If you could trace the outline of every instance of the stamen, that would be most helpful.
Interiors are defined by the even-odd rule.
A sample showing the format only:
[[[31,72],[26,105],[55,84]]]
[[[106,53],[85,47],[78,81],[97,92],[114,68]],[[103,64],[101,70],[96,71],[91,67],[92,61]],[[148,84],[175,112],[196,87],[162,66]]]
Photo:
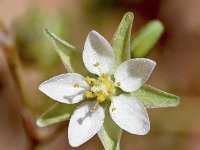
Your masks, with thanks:
[[[80,85],[76,83],[75,85],[74,83],[74,88],[79,88],[80,86]]]
[[[86,76],[85,81],[89,84],[91,84],[92,81],[91,78],[87,77]]]
[[[93,82],[94,86],[100,86],[101,83],[97,80],[96,80]]]
[[[103,95],[103,91],[98,89],[98,90],[94,92],[95,96]]]
[[[115,105],[114,107],[114,102],[113,101],[111,102],[112,108],[112,112],[116,110]]]
[[[98,61],[97,63],[96,63],[92,66],[97,67],[99,66],[99,65]]]
[[[116,108],[114,106],[112,109],[112,112],[116,110]]]
[[[108,79],[109,77],[109,75],[104,73],[103,73],[101,77],[104,79]]]
[[[98,100],[95,104],[94,108],[90,109],[90,112],[94,113],[96,111],[96,107],[97,107],[99,103]]]
[[[89,91],[86,91],[84,94],[86,98],[92,98],[93,97],[93,93]]]
[[[111,87],[109,87],[107,91],[110,95],[111,94],[113,93],[113,88]]]
[[[96,111],[93,107],[93,109],[90,109],[90,112],[94,113]]]
[[[98,96],[97,97],[97,101],[101,102],[100,103],[104,101],[106,98],[106,96],[102,94]]]
[[[101,69],[100,71],[99,64],[100,66],[99,62],[95,63],[93,66],[98,68],[100,74],[102,74]]]

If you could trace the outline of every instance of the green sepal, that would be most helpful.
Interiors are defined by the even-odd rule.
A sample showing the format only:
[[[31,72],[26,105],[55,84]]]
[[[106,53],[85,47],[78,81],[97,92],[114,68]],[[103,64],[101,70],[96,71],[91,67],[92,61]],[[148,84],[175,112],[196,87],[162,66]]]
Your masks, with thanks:
[[[127,12],[122,19],[121,23],[120,23],[116,32],[111,42],[111,44],[113,48],[115,55],[115,64],[114,69],[116,69],[122,62],[126,61],[126,60],[131,58],[130,45],[131,37],[132,21],[133,23],[134,16],[132,12]]]
[[[105,118],[104,123],[101,129],[98,133],[98,137],[99,137],[103,145],[105,150],[120,150],[120,142],[122,131],[122,129],[115,124],[110,116],[109,112],[108,108],[109,110],[108,104],[105,108]]]
[[[142,27],[136,34],[135,38],[132,40],[131,45],[131,56],[132,58],[145,57],[151,50],[160,38],[164,30],[164,27],[162,23],[158,20],[152,20]]]
[[[57,103],[55,104],[51,107],[42,115],[37,119],[37,125],[40,127],[45,127],[52,124],[67,120],[69,120],[72,114],[78,105],[79,104],[69,104]]]
[[[87,76],[89,73],[85,67],[82,58],[82,52],[62,39],[52,32],[50,30],[46,29],[45,28],[45,33],[50,40],[51,42],[54,46],[64,65],[68,72],[74,72],[84,75],[82,76]]]
[[[173,107],[177,106],[180,102],[180,98],[177,96],[173,94],[168,93],[155,88],[148,85],[145,85],[140,88],[140,89],[136,91],[131,93],[131,95],[135,97],[139,100],[144,104],[146,108],[158,108],[169,107]]]

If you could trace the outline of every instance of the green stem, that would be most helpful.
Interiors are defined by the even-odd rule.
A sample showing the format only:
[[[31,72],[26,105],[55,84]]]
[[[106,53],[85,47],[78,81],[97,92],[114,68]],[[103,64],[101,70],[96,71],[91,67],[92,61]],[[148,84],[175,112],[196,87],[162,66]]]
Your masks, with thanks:
[[[20,101],[21,107],[19,108],[21,112],[21,116],[24,128],[27,136],[30,141],[30,143],[29,150],[33,150],[37,149],[38,145],[40,145],[49,142],[55,138],[57,134],[63,130],[65,126],[61,126],[55,129],[56,130],[47,136],[43,137],[41,137],[38,133],[38,131],[35,125],[36,124],[32,122],[33,115],[32,113],[33,107],[29,101],[26,92],[28,88],[25,84],[24,79],[23,71],[18,52],[17,46],[16,46],[12,35],[8,35],[11,33],[0,23],[0,28],[6,30],[0,30],[0,31],[3,35],[3,37],[0,42],[0,47],[5,50],[5,51],[7,55],[7,63],[8,63],[15,86],[20,97]]]
[[[15,45],[11,43],[11,44],[6,47],[8,54],[8,61],[10,69],[12,75],[17,89],[20,96],[20,98],[22,105],[25,108],[29,108],[27,109],[32,110],[32,106],[28,100],[27,96],[25,91],[26,91],[27,87],[26,89],[25,84],[23,78],[22,68],[19,58],[17,49]]]
[[[20,97],[20,102],[22,107],[20,108],[21,114],[22,119],[24,128],[26,132],[27,136],[30,140],[30,143],[29,150],[33,150],[37,149],[38,145],[48,142],[54,139],[58,133],[62,131],[65,126],[64,127],[62,126],[58,127],[54,132],[49,135],[42,138],[38,133],[35,124],[33,124],[31,119],[33,118],[32,113],[33,107],[32,106],[28,100],[28,98],[26,94],[26,87],[23,78],[23,72],[21,63],[18,55],[18,51],[16,47],[12,42],[8,41],[4,41],[0,43],[2,47],[7,53],[7,60],[15,85],[16,88]]]
[[[6,29],[4,22],[3,24],[2,20],[0,20],[0,32],[5,33],[7,32],[7,27]]]
[[[27,131],[28,126],[32,125],[30,126],[35,126],[31,123],[30,118],[32,118],[32,114],[31,113],[32,107],[30,103],[28,101],[27,96],[25,92],[25,86],[23,78],[22,69],[22,68],[18,54],[17,48],[16,47],[14,43],[12,38],[10,38],[9,32],[4,32],[4,35],[0,42],[0,46],[5,50],[7,58],[7,61],[12,78],[14,80],[14,84],[17,91],[19,95],[19,98],[21,107],[19,108],[21,113],[21,116],[24,128],[28,137],[29,137],[31,143],[30,144],[30,150],[32,150],[34,145],[35,145],[35,141],[36,137],[37,133],[35,128],[32,128],[30,131],[31,131],[31,135],[29,131],[28,129]],[[26,119],[29,118],[29,120]],[[28,114],[28,118],[27,116]]]

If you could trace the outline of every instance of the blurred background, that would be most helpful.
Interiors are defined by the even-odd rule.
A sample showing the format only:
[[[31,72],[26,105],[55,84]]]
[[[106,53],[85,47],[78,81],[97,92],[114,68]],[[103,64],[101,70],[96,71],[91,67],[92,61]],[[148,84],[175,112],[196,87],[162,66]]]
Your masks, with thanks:
[[[0,3],[0,149],[5,150],[81,150],[101,150],[103,148],[97,136],[78,148],[71,148],[68,143],[67,136],[67,122],[60,123],[44,128],[37,128],[34,120],[54,102],[38,91],[38,85],[43,81],[51,77],[66,71],[61,61],[52,46],[43,34],[43,29],[48,28],[73,45],[82,50],[88,32],[94,29],[100,33],[110,41],[124,14],[128,11],[132,11],[135,15],[132,32],[133,38],[139,28],[152,19],[157,19],[161,20],[165,27],[165,31],[158,43],[147,57],[157,61],[157,66],[148,82],[153,86],[180,96],[181,100],[181,104],[177,107],[173,108],[151,109],[148,110],[151,122],[151,131],[145,136],[141,136],[133,135],[123,132],[121,143],[121,150],[200,150],[200,144],[200,66],[200,1],[196,0],[92,0],[20,0],[16,1],[12,0],[1,0]],[[24,89],[24,93],[20,92]]]

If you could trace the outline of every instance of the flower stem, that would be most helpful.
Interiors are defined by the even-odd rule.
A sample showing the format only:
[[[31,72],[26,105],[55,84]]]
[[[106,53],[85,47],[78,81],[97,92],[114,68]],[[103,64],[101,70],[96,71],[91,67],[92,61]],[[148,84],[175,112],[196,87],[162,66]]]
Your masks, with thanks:
[[[4,33],[0,40],[0,45],[5,51],[7,55],[7,60],[11,73],[12,76],[15,84],[15,86],[18,92],[20,97],[20,101],[22,105],[24,108],[28,108],[30,111],[32,108],[32,107],[27,98],[26,91],[27,87],[26,89],[24,81],[23,79],[22,66],[20,62],[19,56],[18,55],[18,51],[15,44],[13,37],[10,32],[4,29]]]

